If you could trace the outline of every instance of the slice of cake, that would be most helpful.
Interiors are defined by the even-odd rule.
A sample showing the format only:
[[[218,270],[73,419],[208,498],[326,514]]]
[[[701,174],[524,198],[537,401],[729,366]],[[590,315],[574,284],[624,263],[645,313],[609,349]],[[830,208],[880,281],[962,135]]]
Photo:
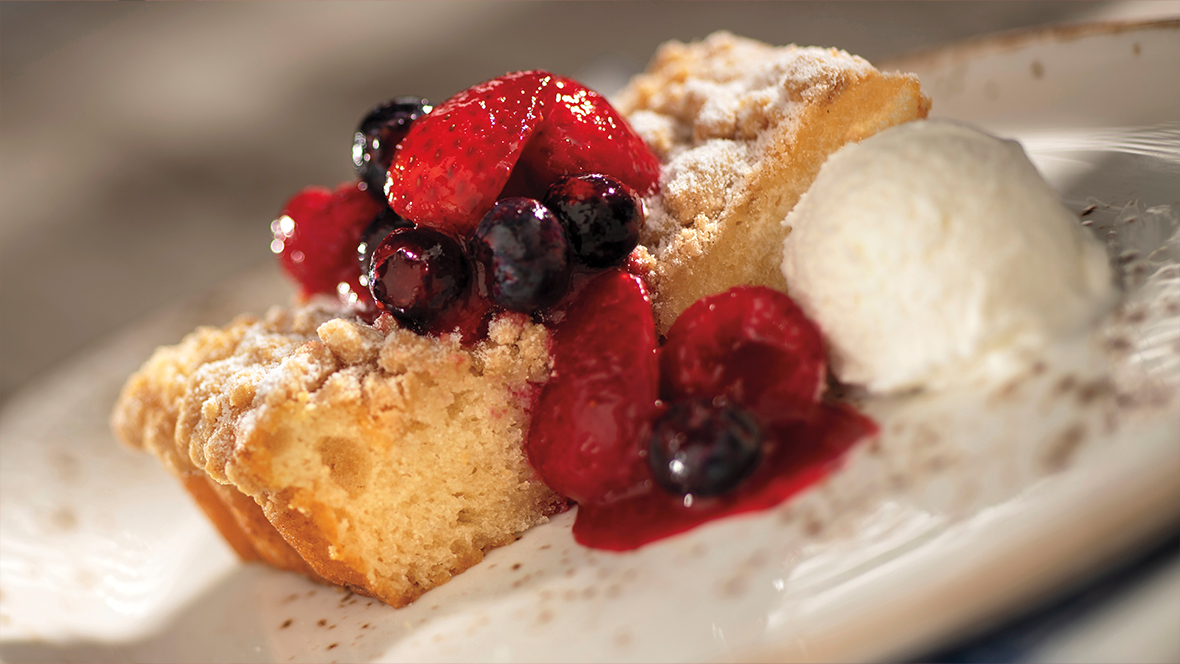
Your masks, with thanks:
[[[834,50],[768,46],[720,33],[697,45],[665,45],[650,69],[625,90],[619,103],[637,132],[602,98],[573,81],[536,71],[512,74],[466,90],[433,110],[425,101],[400,97],[372,112],[358,131],[354,156],[360,181],[335,190],[304,190],[275,223],[275,250],[302,290],[294,306],[192,333],[176,346],[161,348],[127,383],[112,415],[113,430],[127,445],[154,453],[180,479],[241,557],[295,570],[401,607],[570,504],[538,479],[523,450],[536,401],[552,370],[551,336],[566,317],[569,295],[554,306],[552,288],[580,287],[599,266],[571,266],[545,205],[504,196],[523,194],[539,200],[550,184],[572,173],[604,173],[597,195],[610,196],[612,210],[640,195],[650,211],[646,228],[634,216],[610,222],[645,242],[630,254],[626,268],[645,277],[662,331],[697,298],[741,283],[780,285],[781,222],[831,152],[884,127],[923,116],[928,106],[913,76],[883,75],[859,58]],[[469,269],[462,254],[475,244],[491,257]],[[516,224],[523,214],[536,216],[541,226]],[[509,220],[491,230],[485,221],[492,217]]]
[[[538,481],[522,455],[522,436],[536,388],[549,372],[548,330],[514,313],[493,320],[486,339],[465,348],[456,336],[424,337],[396,326],[383,328],[361,323],[327,300],[289,309],[274,308],[264,320],[243,317],[223,329],[199,328],[176,346],[159,349],[126,386],[112,421],[116,434],[129,444],[155,453],[180,478],[241,556],[314,575],[399,607],[482,559],[485,550],[511,542],[523,531],[566,507],[566,501]]]

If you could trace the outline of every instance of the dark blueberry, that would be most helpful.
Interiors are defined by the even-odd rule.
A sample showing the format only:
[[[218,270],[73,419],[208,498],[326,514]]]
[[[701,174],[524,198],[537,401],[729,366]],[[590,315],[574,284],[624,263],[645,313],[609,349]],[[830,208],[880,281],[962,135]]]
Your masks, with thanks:
[[[354,167],[358,176],[373,197],[386,202],[384,188],[388,170],[393,158],[395,149],[408,131],[414,120],[430,112],[433,107],[427,99],[411,96],[399,96],[373,107],[361,122],[355,134],[352,154]]]
[[[412,227],[413,223],[402,217],[386,206],[372,220],[361,235],[361,239],[357,247],[357,258],[361,273],[361,286],[367,286],[372,257],[379,243],[391,232],[399,228]]]
[[[473,253],[481,289],[492,302],[507,309],[520,312],[532,312],[555,304],[568,290],[570,275],[567,243],[560,223],[550,210],[536,200],[527,198],[506,198],[497,202],[476,228],[473,243]]]
[[[676,402],[654,423],[649,453],[649,462],[655,479],[662,487],[677,495],[711,496],[725,493],[733,489],[752,473],[762,459],[762,432],[751,415],[741,409],[726,405],[715,405],[712,401],[693,401]]]
[[[379,308],[392,314],[411,327],[420,331],[426,328],[433,319],[462,293],[470,278],[470,268],[460,244],[449,236],[429,228],[406,227],[394,230],[381,241],[374,252],[369,277],[370,292]]]
[[[596,174],[584,174],[563,177],[549,187],[544,200],[545,205],[551,209],[565,227],[572,252],[580,262],[591,267],[606,267],[620,264],[637,245],[644,218],[642,202],[629,187],[609,176]]]

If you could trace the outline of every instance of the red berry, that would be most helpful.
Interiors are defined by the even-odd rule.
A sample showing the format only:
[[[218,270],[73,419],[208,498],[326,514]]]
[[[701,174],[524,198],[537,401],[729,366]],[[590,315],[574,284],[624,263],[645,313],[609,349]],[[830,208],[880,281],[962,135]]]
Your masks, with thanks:
[[[599,275],[581,291],[554,335],[553,371],[536,404],[526,446],[529,461],[548,487],[579,502],[607,502],[625,495],[650,478],[644,458],[656,409],[658,382],[656,352],[657,340],[650,302],[640,279],[614,268]]]
[[[304,296],[320,293],[337,293],[339,284],[346,283],[355,294],[367,290],[360,285],[360,272],[356,258],[357,245],[364,230],[382,208],[380,202],[376,201],[355,182],[348,182],[332,190],[321,187],[308,187],[298,193],[287,202],[280,216],[272,225],[274,236],[272,247],[285,271],[298,283]]]
[[[416,121],[400,144],[394,158],[387,187],[390,206],[401,215],[421,225],[432,227],[459,237],[467,236],[490,209],[507,182],[527,141],[543,118],[548,97],[541,94],[552,78],[548,73],[531,71],[511,74],[475,86],[456,95]]]
[[[761,421],[767,423],[809,415],[822,394],[826,373],[826,354],[820,330],[787,295],[769,288],[745,286],[733,288],[723,293],[703,298],[686,309],[668,331],[665,344],[660,350],[661,398],[671,401],[686,398],[709,399],[720,396],[751,411]]]
[[[641,195],[651,195],[657,190],[660,165],[658,159],[629,125],[601,95],[570,79],[555,76],[549,90],[556,98],[544,122],[530,141],[521,160],[533,173],[534,181],[546,188],[563,176],[585,173],[610,175]]]
[[[541,199],[549,185],[561,176],[587,172],[600,173],[614,177],[641,194],[653,194],[658,185],[659,161],[620,115],[601,96],[575,82],[539,70],[505,75],[461,92],[416,121],[398,147],[388,174],[387,193],[391,208],[420,226],[428,226],[459,237],[468,236],[497,199],[507,195]]]

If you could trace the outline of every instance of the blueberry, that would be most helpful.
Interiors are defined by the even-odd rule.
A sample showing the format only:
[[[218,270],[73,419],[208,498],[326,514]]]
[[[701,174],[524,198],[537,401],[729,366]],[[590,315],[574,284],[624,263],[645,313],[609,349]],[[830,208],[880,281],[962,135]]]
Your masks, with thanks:
[[[742,409],[723,404],[717,405],[710,401],[689,400],[674,403],[654,424],[649,452],[649,462],[655,480],[668,491],[678,495],[711,496],[725,493],[735,488],[755,470],[762,458],[762,432],[752,416]]]
[[[399,228],[412,227],[413,223],[402,217],[386,206],[376,215],[363,232],[357,248],[357,258],[361,273],[361,285],[367,286],[372,257],[378,245],[391,232]]]
[[[606,267],[620,264],[637,245],[644,218],[642,202],[629,187],[607,175],[584,174],[564,177],[551,185],[544,198],[545,205],[551,209],[566,229],[572,252],[580,262],[590,267]]]
[[[362,121],[355,132],[352,156],[356,173],[372,195],[379,200],[385,201],[384,188],[388,170],[393,158],[395,149],[409,130],[414,120],[430,112],[433,107],[425,98],[409,96],[398,96],[372,108]]]
[[[370,291],[378,307],[391,313],[408,326],[419,331],[424,330],[436,316],[462,293],[470,279],[470,267],[460,244],[448,235],[429,228],[403,227],[390,232],[378,245],[372,257],[372,267],[368,274]]]
[[[478,283],[490,301],[506,309],[521,312],[532,312],[555,304],[567,292],[570,276],[567,242],[560,223],[550,210],[536,200],[527,198],[506,198],[497,202],[476,227],[472,251],[478,273]]]

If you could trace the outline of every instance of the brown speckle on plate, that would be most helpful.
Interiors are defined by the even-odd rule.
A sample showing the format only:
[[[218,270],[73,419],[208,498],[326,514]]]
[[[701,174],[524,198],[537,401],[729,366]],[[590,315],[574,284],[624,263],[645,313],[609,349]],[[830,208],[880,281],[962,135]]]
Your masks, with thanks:
[[[59,507],[50,514],[50,523],[58,529],[66,531],[76,529],[78,522],[77,516],[71,508],[67,507]]]
[[[1114,389],[1113,385],[1109,379],[1102,378],[1083,384],[1079,389],[1077,395],[1078,402],[1083,405],[1088,405],[1101,398],[1114,394]]]
[[[718,587],[718,593],[722,598],[732,599],[740,597],[745,594],[747,582],[745,575],[737,575],[724,580]]]
[[[1075,453],[1085,439],[1086,431],[1085,426],[1079,423],[1074,423],[1061,432],[1050,445],[1043,456],[1044,467],[1051,472],[1060,471],[1069,465]]]
[[[617,647],[627,647],[633,640],[633,635],[627,628],[622,628],[614,635],[614,642]]]

